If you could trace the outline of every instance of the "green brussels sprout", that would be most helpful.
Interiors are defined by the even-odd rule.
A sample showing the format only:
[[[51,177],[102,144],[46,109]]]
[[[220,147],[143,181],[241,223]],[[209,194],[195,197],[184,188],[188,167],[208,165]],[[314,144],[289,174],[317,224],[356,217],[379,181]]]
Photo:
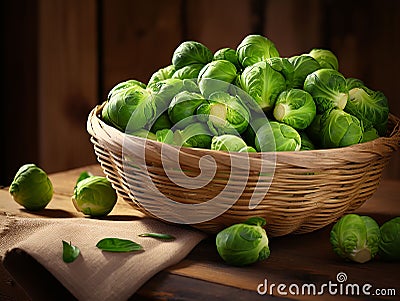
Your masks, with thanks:
[[[237,76],[237,70],[234,64],[226,60],[217,60],[209,63],[203,67],[198,76],[198,85],[203,96],[207,98],[213,93],[217,91],[222,91],[227,92],[232,83],[234,82]]]
[[[400,217],[396,217],[386,222],[380,227],[381,239],[379,245],[379,249],[378,253],[380,258],[384,260],[393,261],[400,261]]]
[[[349,99],[344,109],[347,112],[357,117],[367,127],[371,126],[375,127],[380,135],[383,136],[386,134],[388,117],[389,115],[389,108],[387,99],[383,93],[379,91],[374,91],[366,87],[360,79],[348,78],[346,81],[349,92]]]
[[[274,70],[279,72],[283,75],[286,80],[286,86],[289,87],[293,86],[294,66],[290,63],[288,58],[274,57],[270,58],[269,57],[266,61]]]
[[[309,93],[303,90],[297,89],[290,89],[282,92],[278,97],[274,107],[273,114],[276,120],[287,124],[298,130],[304,129],[308,127],[316,116],[316,106],[312,97]]]
[[[321,68],[325,68],[332,69],[338,71],[339,67],[338,60],[335,54],[331,51],[327,49],[319,49],[315,48],[310,51],[309,54],[312,57],[320,64]]]
[[[266,225],[266,220],[260,217],[253,217],[242,223],[235,224],[219,232],[216,237],[216,244],[218,253],[225,262],[231,265],[239,266],[243,266],[267,259],[270,255],[269,242],[266,232],[262,227]]]
[[[130,117],[129,123],[127,126],[126,131],[131,132],[144,128],[145,129],[150,129],[155,123],[158,118],[165,112],[166,112],[173,97],[178,93],[185,88],[186,80],[189,85],[195,85],[192,81],[188,80],[172,79],[172,78],[153,83],[147,87],[148,95],[132,113]]]
[[[292,127],[286,124],[275,121],[272,121],[268,124],[260,127],[256,134],[255,145],[257,151],[263,151],[261,152],[270,151],[299,151],[301,147],[301,138],[299,133]]]
[[[157,118],[152,126],[150,131],[154,133],[155,133],[159,130],[164,129],[168,129],[172,127],[172,124],[169,118],[168,113],[169,112],[164,112]]]
[[[239,61],[244,68],[252,65],[258,62],[264,61],[269,58],[274,57],[279,57],[279,53],[273,42],[267,38],[263,36],[259,35],[247,35],[241,42],[237,47],[236,51],[238,55]]]
[[[330,242],[335,253],[342,258],[360,263],[364,263],[374,258],[377,253],[381,236],[379,227],[375,220],[367,216],[360,216],[356,214],[347,214],[341,218],[333,227],[330,233]]]
[[[280,73],[272,68],[267,62],[263,61],[254,64],[244,69],[240,76],[239,83],[240,88],[244,90],[254,101],[248,105],[254,110],[258,110],[261,109],[266,112],[271,111],[279,94],[286,89],[286,82],[284,76]]]
[[[172,63],[175,67],[176,71],[177,70],[186,66],[194,64],[200,64],[204,65],[212,61],[213,57],[213,53],[206,46],[199,42],[193,41],[185,41],[178,46],[175,50],[172,57]]]
[[[177,70],[173,73],[172,78],[185,79],[197,79],[198,76],[201,70],[205,65],[203,64],[193,64],[191,65],[185,66]]]
[[[190,147],[197,148],[204,148],[209,149],[211,145],[211,141],[212,137],[208,126],[201,122],[197,122],[191,124],[187,126],[182,130],[176,130],[174,134],[174,143],[180,146]]]
[[[333,109],[330,111],[325,113],[321,118],[321,134],[320,132],[321,146],[324,148],[329,148],[349,146],[360,142],[362,138],[363,134],[363,128],[361,123],[356,117],[338,109]]]
[[[287,84],[289,84],[288,88],[303,88],[304,82],[307,76],[317,70],[321,68],[319,63],[312,57],[308,55],[304,54],[302,55],[294,56],[289,58],[288,60],[293,66],[293,71],[291,81]]]
[[[135,86],[137,86],[144,89],[146,88],[146,85],[138,80],[131,79],[119,83],[114,86],[109,92],[107,98],[108,101],[111,98],[112,94],[124,89],[129,88]]]
[[[209,96],[209,102],[201,104],[197,110],[197,118],[201,121],[207,123],[211,131],[214,135],[231,134],[241,134],[246,130],[250,117],[249,110],[242,103],[238,96],[233,96],[224,92],[216,92]]]
[[[236,50],[226,47],[228,48],[222,48],[216,51],[214,54],[213,60],[225,60],[229,61],[233,64],[234,64],[237,70],[241,70],[242,68],[240,64]]]
[[[301,138],[301,146],[300,150],[312,150],[316,149],[314,144],[313,142],[304,131],[300,131],[299,133]]]
[[[175,67],[174,65],[170,65],[163,68],[161,68],[152,74],[152,75],[149,80],[147,86],[152,85],[157,82],[167,79],[172,78],[172,77],[175,72]]]
[[[257,151],[253,148],[248,146],[242,138],[238,136],[230,134],[224,134],[224,135],[212,137],[211,146],[211,150],[223,151],[236,152],[254,152]]]
[[[77,210],[83,213],[92,217],[99,217],[108,215],[111,211],[115,205],[117,201],[117,195],[107,178],[99,176],[93,176],[78,182],[74,190],[74,195],[72,196],[72,200],[73,204]]]
[[[174,144],[174,134],[172,130],[170,129],[161,129],[156,132],[156,140],[159,142],[167,143],[168,144]]]
[[[369,128],[364,130],[360,143],[368,142],[376,139],[380,137],[376,129],[372,127]]]
[[[133,136],[144,138],[151,140],[152,140],[156,141],[157,139],[156,135],[153,133],[149,131],[144,129],[142,129],[132,132],[126,132],[126,134],[129,134]]]
[[[128,123],[133,113],[139,105],[141,103],[147,98],[149,97],[150,93],[141,85],[137,81],[133,80],[132,81],[124,82],[119,84],[111,90],[109,94],[109,98],[105,104],[102,110],[102,118],[104,121],[122,131],[125,131]]]
[[[249,124],[242,136],[244,139],[247,145],[254,147],[255,147],[255,139],[257,130],[262,126],[268,123],[269,122],[266,116],[258,117],[254,117],[252,116]]]
[[[45,171],[33,164],[25,164],[19,168],[13,180],[9,189],[9,192],[15,201],[29,211],[36,211],[44,209],[52,199],[53,193],[53,186]]]
[[[195,115],[197,109],[201,104],[207,102],[201,94],[183,91],[175,95],[170,104],[168,110],[168,115],[173,124],[179,124],[178,127],[181,128],[187,126],[192,120],[187,118],[191,116]]]
[[[335,70],[331,69],[320,69],[315,71],[307,76],[304,82],[304,90],[311,94],[316,104],[318,113],[322,113],[327,111],[333,108],[344,109],[348,101],[349,95],[347,87],[346,80],[342,74]]]

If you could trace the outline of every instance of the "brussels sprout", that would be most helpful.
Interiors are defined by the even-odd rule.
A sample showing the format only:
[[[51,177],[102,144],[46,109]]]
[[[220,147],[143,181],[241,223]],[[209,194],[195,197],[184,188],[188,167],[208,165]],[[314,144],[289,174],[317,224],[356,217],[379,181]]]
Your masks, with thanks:
[[[152,75],[149,80],[148,85],[152,85],[157,82],[167,79],[172,78],[172,77],[175,72],[175,66],[173,65],[169,65],[169,66],[162,68],[161,68],[154,73]]]
[[[301,146],[300,150],[314,150],[315,148],[315,146],[311,139],[308,136],[305,131],[301,131],[299,132],[301,139]]]
[[[348,100],[349,96],[347,87],[346,80],[342,74],[335,70],[331,69],[320,69],[315,71],[307,76],[304,82],[304,90],[311,94],[316,104],[318,113],[322,113],[327,111],[333,108],[344,109]]]
[[[235,66],[230,62],[226,60],[216,60],[218,61],[213,61],[204,66],[200,72],[198,78],[198,85],[203,96],[207,98],[213,93],[217,91],[222,91],[227,92],[232,82],[234,82],[237,76],[237,70]]]
[[[122,131],[125,131],[127,125],[133,113],[139,105],[141,103],[147,98],[148,98],[150,94],[143,86],[139,84],[134,79],[132,81],[121,83],[114,87],[109,94],[109,98],[102,110],[102,118],[104,121]]]
[[[200,122],[196,122],[198,123],[193,123],[189,125],[182,130],[175,131],[174,136],[174,140],[175,144],[182,146],[188,147],[199,148],[204,148],[209,149],[211,144],[211,140],[212,138],[211,133],[208,127],[204,124]]]
[[[203,104],[198,107],[197,112],[199,120],[207,123],[211,131],[214,135],[231,134],[240,134],[244,132],[248,125],[250,114],[247,108],[242,103],[238,96],[232,96],[224,92],[214,92],[209,98],[209,102]]]
[[[289,151],[296,151],[300,150],[301,146],[301,138],[299,133],[292,127],[283,123],[272,121],[268,124],[263,126],[256,132],[255,144],[257,151]]]
[[[274,70],[279,72],[283,75],[286,80],[286,84],[288,88],[289,87],[293,86],[294,66],[290,63],[288,58],[274,57],[270,58],[269,57],[266,61]]]
[[[83,213],[92,217],[96,217],[105,216],[110,213],[117,201],[117,195],[107,178],[99,176],[92,176],[81,181],[76,185],[72,199],[73,204],[77,210]]]
[[[312,57],[308,55],[302,54],[304,55],[294,56],[289,58],[288,60],[293,66],[293,71],[291,81],[287,84],[289,84],[288,88],[303,88],[304,82],[307,76],[313,72],[321,68],[319,63]]]
[[[321,146],[325,148],[329,148],[349,146],[360,142],[362,138],[363,134],[363,128],[360,122],[356,117],[338,109],[334,109],[330,111],[325,113],[321,118],[321,131],[320,136],[321,142]]]
[[[276,120],[287,124],[298,130],[305,129],[310,125],[314,118],[316,114],[316,107],[313,99],[311,95],[307,92],[303,90],[297,89],[291,89],[282,92],[278,97],[274,107],[273,114]]]
[[[389,113],[389,108],[387,99],[383,93],[379,91],[374,91],[366,87],[361,80],[350,78],[346,80],[347,86],[349,90],[349,99],[344,109],[347,112],[357,117],[367,127],[374,126],[378,131],[379,135],[383,136],[386,134],[388,117]]]
[[[259,35],[248,35],[240,43],[237,48],[237,52],[239,61],[244,68],[272,57],[279,57],[279,53],[273,42],[267,38],[263,36]]]
[[[266,232],[262,227],[266,225],[266,220],[260,217],[253,217],[242,223],[235,224],[219,232],[216,237],[216,242],[217,250],[222,259],[230,265],[243,266],[267,259],[270,255],[269,242]]]
[[[376,129],[372,127],[366,129],[365,128],[362,136],[362,140],[359,142],[362,143],[374,140],[380,137]]]
[[[380,230],[378,224],[371,217],[365,216],[360,216],[356,214],[347,214],[341,218],[333,227],[330,233],[330,241],[334,251],[339,257],[361,263],[366,262],[374,258],[377,253],[380,240]]]
[[[126,134],[131,134],[129,135],[135,136],[152,140],[157,140],[157,138],[155,134],[149,131],[144,129],[142,129],[132,132],[126,132]]]
[[[252,116],[249,124],[242,136],[247,144],[248,145],[254,147],[255,147],[255,139],[257,130],[262,126],[266,124],[269,122],[266,116],[258,117],[254,117]]]
[[[157,118],[151,128],[151,132],[155,133],[159,130],[163,129],[167,129],[171,128],[172,124],[169,118],[168,113],[169,112],[164,112]]]
[[[168,115],[173,124],[177,124],[179,121],[179,129],[186,126],[193,120],[187,119],[185,123],[185,118],[195,115],[196,110],[201,104],[207,102],[201,94],[188,92],[186,91],[182,91],[174,96],[169,106],[168,111]]]
[[[310,51],[309,54],[312,57],[320,64],[321,68],[333,69],[337,71],[338,71],[339,67],[338,60],[335,54],[331,51],[327,49],[319,49],[315,48]]]
[[[237,70],[241,70],[242,68],[239,62],[238,56],[236,50],[235,50],[231,48],[224,48],[217,50],[214,54],[213,60],[225,60],[229,61],[233,64],[234,64]]]
[[[261,109],[266,112],[271,111],[279,94],[286,89],[286,81],[282,74],[272,68],[268,63],[264,61],[245,68],[240,76],[239,82],[239,86],[254,100],[253,105],[250,103],[251,108],[255,110]]]
[[[159,142],[167,143],[168,144],[174,144],[174,134],[172,130],[170,129],[161,129],[156,132],[156,140]]]
[[[107,98],[108,101],[111,98],[112,94],[124,89],[134,87],[132,86],[136,86],[145,89],[146,87],[146,85],[138,80],[131,79],[119,83],[112,88],[109,92]]]
[[[175,67],[176,70],[189,65],[196,64],[200,64],[204,65],[212,61],[213,57],[213,53],[204,45],[198,42],[194,41],[185,41],[178,46],[175,50],[172,57],[172,63]]]
[[[309,137],[316,147],[319,147],[321,143],[321,120],[323,115],[321,114],[316,114],[316,115],[309,127],[306,128],[305,131],[308,137]]]
[[[45,208],[52,198],[53,194],[53,186],[45,171],[33,164],[25,164],[19,168],[10,186],[9,191],[15,201],[29,211],[37,211]]]
[[[198,76],[201,70],[205,65],[203,64],[193,64],[191,65],[185,66],[177,70],[173,73],[172,78],[185,79],[197,79]]]
[[[386,222],[380,227],[381,239],[379,245],[379,249],[378,253],[381,259],[391,261],[400,261],[400,217],[396,217]]]
[[[257,151],[253,148],[248,146],[242,138],[235,135],[229,134],[223,134],[225,135],[218,136],[214,136],[212,139],[211,146],[211,150],[223,151],[236,152],[255,152]]]

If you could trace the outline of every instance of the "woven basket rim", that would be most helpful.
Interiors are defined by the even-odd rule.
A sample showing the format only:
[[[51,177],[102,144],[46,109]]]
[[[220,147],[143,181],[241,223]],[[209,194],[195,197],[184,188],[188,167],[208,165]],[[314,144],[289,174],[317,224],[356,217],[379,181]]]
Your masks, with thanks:
[[[356,144],[349,146],[334,148],[328,148],[311,150],[291,151],[259,152],[236,153],[234,154],[239,156],[242,155],[256,160],[260,159],[266,155],[273,156],[277,158],[291,157],[296,156],[297,158],[302,157],[325,157],[339,153],[342,157],[344,152],[348,153],[359,152],[364,150],[371,151],[371,149],[379,148],[383,144],[389,144],[396,150],[400,148],[400,118],[389,112],[389,121],[394,125],[389,135],[377,138],[371,141]],[[122,138],[129,137],[129,139],[136,139],[139,141],[146,142],[146,145],[153,145],[158,148],[165,146],[177,148],[181,151],[186,153],[210,155],[218,155],[227,156],[232,155],[232,153],[208,149],[176,146],[153,140],[127,134],[104,122],[100,117],[101,111],[105,103],[100,104],[102,105],[96,105],[89,114],[87,124],[87,130],[91,136],[96,137],[98,133],[92,123],[97,123],[104,132],[114,141],[118,140],[117,137]]]

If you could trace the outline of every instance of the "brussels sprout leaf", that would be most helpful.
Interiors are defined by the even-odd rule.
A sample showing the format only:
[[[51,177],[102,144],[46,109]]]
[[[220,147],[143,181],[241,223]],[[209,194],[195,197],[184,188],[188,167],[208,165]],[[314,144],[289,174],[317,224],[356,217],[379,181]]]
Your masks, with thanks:
[[[63,244],[63,261],[67,263],[71,263],[72,262],[78,257],[80,253],[80,249],[77,247],[71,244],[71,242],[69,243],[63,240],[62,242]]]
[[[79,183],[80,181],[90,177],[94,175],[93,174],[87,171],[83,171],[79,176],[76,183]]]
[[[104,251],[111,252],[124,252],[139,251],[144,249],[141,245],[130,240],[115,238],[105,238],[101,240],[95,246]]]

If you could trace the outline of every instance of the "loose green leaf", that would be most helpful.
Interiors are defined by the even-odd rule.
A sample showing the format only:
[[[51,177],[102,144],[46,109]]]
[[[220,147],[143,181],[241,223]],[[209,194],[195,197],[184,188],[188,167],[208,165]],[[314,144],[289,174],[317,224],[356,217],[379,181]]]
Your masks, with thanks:
[[[105,238],[101,240],[95,246],[104,251],[111,252],[124,252],[139,251],[144,249],[141,245],[130,240],[125,239],[113,238]]]
[[[137,236],[144,237],[150,237],[160,239],[169,240],[173,240],[176,238],[172,235],[161,233],[142,233],[144,234],[140,234]]]
[[[63,261],[67,263],[71,263],[72,262],[78,257],[80,253],[80,249],[77,247],[71,244],[71,242],[69,243],[63,240],[62,242],[63,244]]]

